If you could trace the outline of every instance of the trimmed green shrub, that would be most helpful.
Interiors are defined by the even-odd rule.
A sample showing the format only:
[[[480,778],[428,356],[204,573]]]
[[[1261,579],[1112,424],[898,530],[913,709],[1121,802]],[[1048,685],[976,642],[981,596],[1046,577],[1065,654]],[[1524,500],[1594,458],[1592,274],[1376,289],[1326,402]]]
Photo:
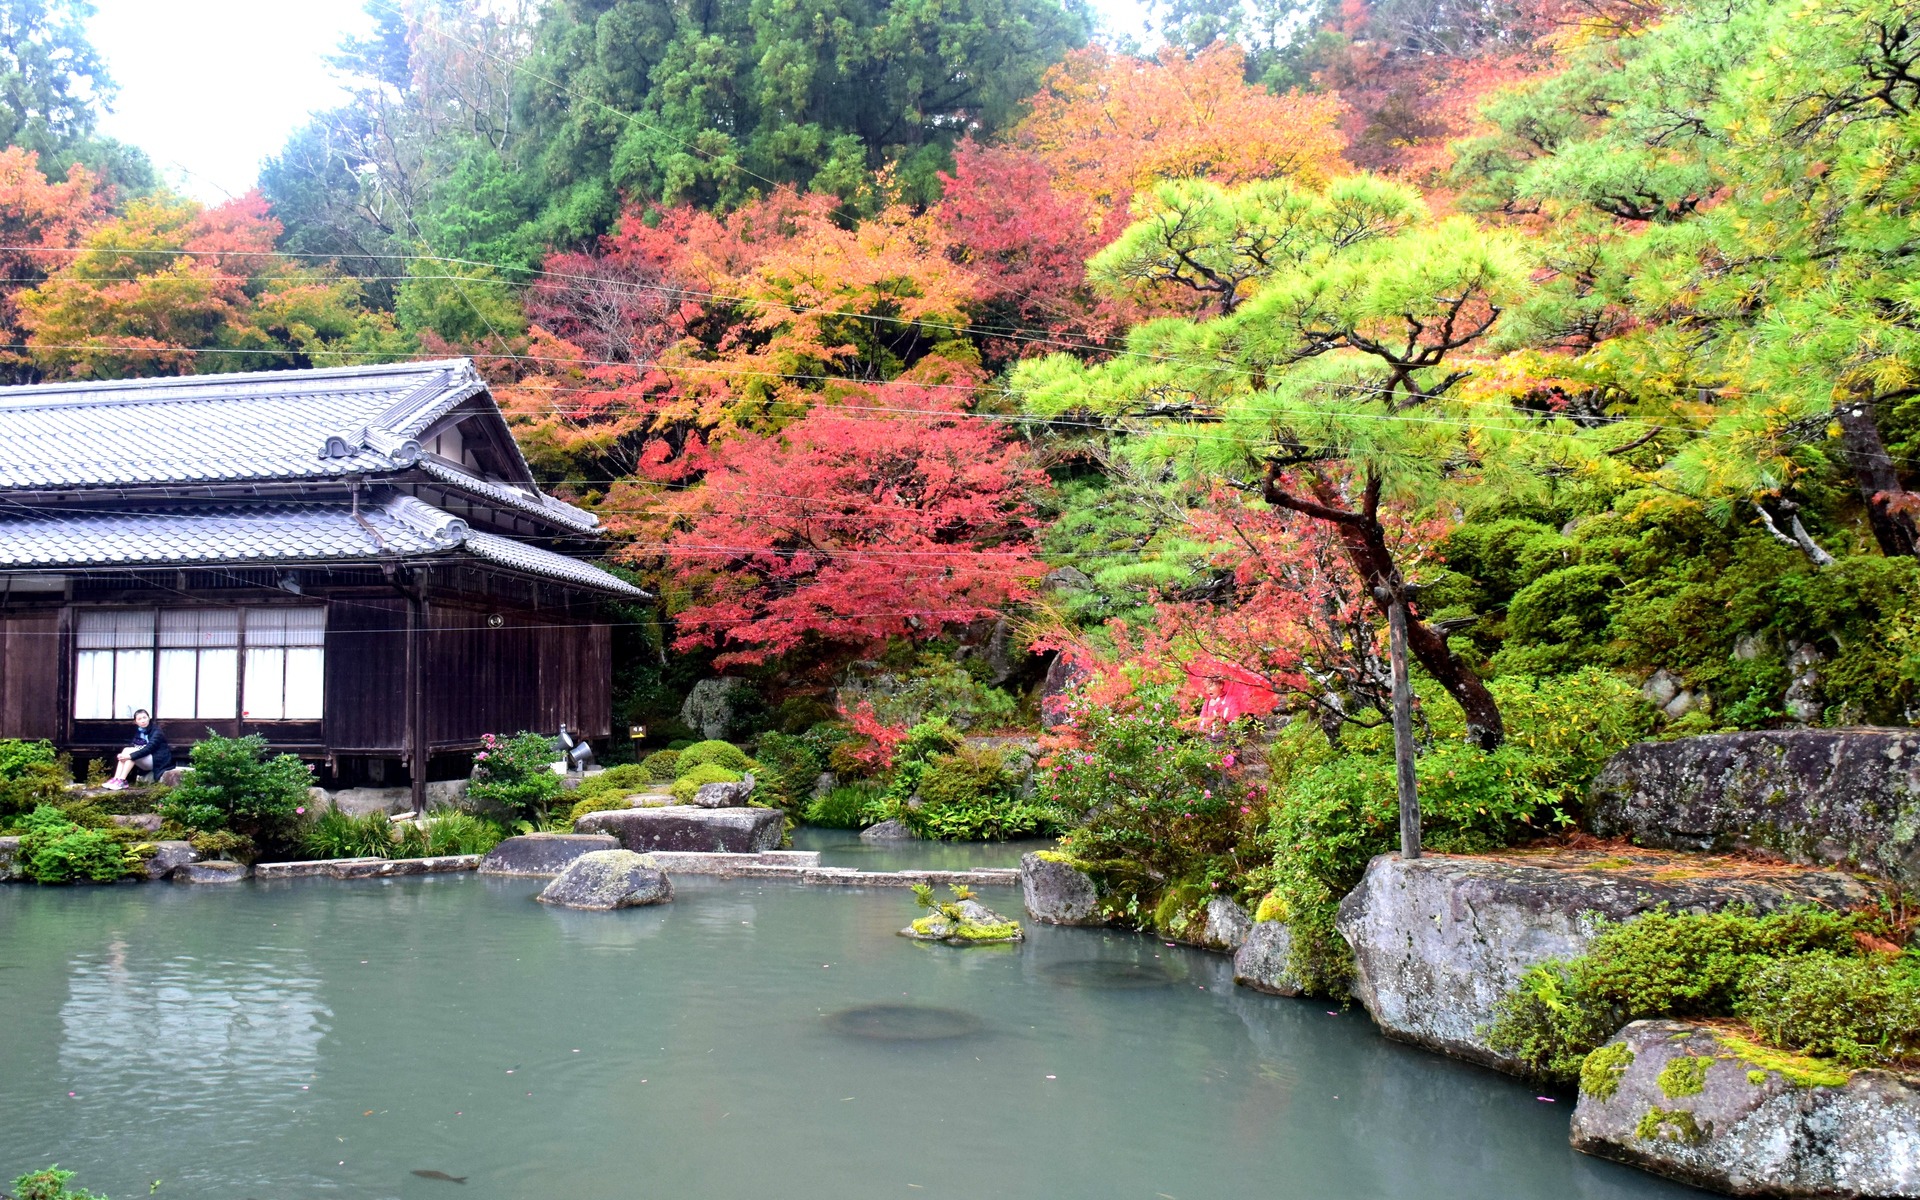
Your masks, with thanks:
[[[668,749],[652,752],[639,764],[646,773],[649,782],[670,782],[675,776],[675,770],[680,754],[678,750]]]
[[[697,743],[681,751],[675,765],[675,778],[683,777],[696,768],[705,765],[715,765],[737,772],[743,772],[749,768],[749,758],[745,752],[731,743],[718,740],[710,740]]]
[[[396,854],[396,836],[390,817],[384,811],[357,815],[344,814],[336,806],[329,806],[301,831],[301,844],[308,856],[314,859],[366,857],[389,858]]]
[[[684,805],[691,803],[699,788],[707,783],[726,782],[739,782],[743,777],[743,772],[712,763],[699,764],[684,772],[672,785],[672,794],[676,803]]]
[[[804,823],[824,828],[847,829],[861,829],[885,819],[884,789],[874,782],[862,781],[837,785],[824,795],[809,802],[803,812]]]
[[[1853,934],[1862,927],[1863,917],[1803,906],[1759,917],[1733,910],[1709,914],[1677,914],[1661,911],[1602,928],[1586,954],[1569,961],[1551,961],[1527,970],[1515,990],[1500,1002],[1487,1037],[1492,1048],[1515,1056],[1541,1077],[1574,1080],[1586,1056],[1630,1021],[1658,1017],[1719,1017],[1760,1012],[1767,997],[1785,994],[1787,982],[1776,982],[1744,1001],[1751,977],[1772,960],[1824,951],[1824,955],[1856,956]],[[1813,1037],[1803,1017],[1784,1018],[1803,1036]],[[1812,1006],[1798,1003],[1793,1012],[1803,1012]]]
[[[310,768],[291,753],[269,757],[266,739],[257,733],[237,739],[210,733],[191,750],[192,771],[168,794],[160,809],[162,816],[190,830],[209,832],[230,828],[263,847],[291,844],[296,838],[299,821],[312,782]]]
[[[483,735],[483,748],[475,756],[476,777],[467,790],[470,803],[496,806],[514,816],[538,822],[545,819],[548,810],[565,790],[562,777],[551,769],[558,758],[552,737],[525,730],[506,739],[492,734]]]
[[[1004,767],[1004,757],[999,751],[962,745],[952,752],[932,754],[918,780],[919,808],[903,807],[899,815],[918,836],[929,839],[978,841],[1037,836],[1058,832],[1065,823],[1062,813],[1047,804],[1022,799],[1017,793],[1018,781],[1009,777]]]
[[[29,879],[41,884],[64,884],[86,879],[95,882],[112,882],[132,874],[139,862],[122,837],[105,829],[86,828],[74,822],[63,810],[51,805],[40,805],[20,823],[23,835],[19,851],[22,869]]]
[[[629,807],[628,795],[623,792],[597,794],[577,801],[568,812],[567,823],[571,825],[587,815],[595,812],[617,810]]]
[[[70,763],[57,753],[50,742],[0,738],[0,821],[14,814],[30,812],[41,804],[57,802],[64,797],[67,784],[73,780]]]
[[[595,799],[608,796],[623,797],[652,787],[654,780],[643,764],[623,764],[585,778],[570,794],[574,800]]]
[[[757,784],[755,796],[797,813],[803,810],[809,800],[818,777],[825,769],[825,756],[803,737],[770,732],[762,735],[757,745],[753,768]]]
[[[1864,1066],[1920,1054],[1920,979],[1891,962],[1816,951],[1765,961],[1753,966],[1744,981],[1737,1009],[1772,1046],[1801,1053],[1830,1057],[1851,1066]],[[1909,955],[1910,962],[1920,965],[1920,956]]]

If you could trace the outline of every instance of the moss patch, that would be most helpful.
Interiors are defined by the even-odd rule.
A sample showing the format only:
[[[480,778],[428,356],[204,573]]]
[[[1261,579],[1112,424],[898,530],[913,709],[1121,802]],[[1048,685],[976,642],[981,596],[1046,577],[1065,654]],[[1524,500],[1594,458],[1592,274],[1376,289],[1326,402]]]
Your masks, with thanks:
[[[1852,1075],[1851,1069],[1833,1061],[1771,1048],[1722,1030],[1714,1030],[1714,1037],[1721,1046],[1730,1052],[1729,1057],[1737,1059],[1749,1067],[1749,1080],[1757,1084],[1763,1081],[1767,1072],[1777,1072],[1795,1087],[1842,1087]],[[1758,1081],[1753,1078],[1756,1073],[1762,1076]]]
[[[1659,1074],[1656,1081],[1665,1095],[1671,1099],[1701,1094],[1704,1090],[1707,1073],[1715,1059],[1703,1056],[1681,1055],[1670,1060]]]
[[[1636,1125],[1635,1136],[1643,1140],[1659,1140],[1693,1146],[1704,1140],[1706,1135],[1690,1111],[1682,1109],[1667,1109],[1652,1105]]]
[[[1602,1100],[1608,1100],[1617,1094],[1621,1079],[1635,1058],[1634,1051],[1625,1042],[1614,1042],[1603,1046],[1589,1053],[1580,1070],[1579,1081],[1580,1091]]]
[[[1288,919],[1288,907],[1286,901],[1278,892],[1268,894],[1261,899],[1252,917],[1256,922],[1275,921],[1284,921]]]

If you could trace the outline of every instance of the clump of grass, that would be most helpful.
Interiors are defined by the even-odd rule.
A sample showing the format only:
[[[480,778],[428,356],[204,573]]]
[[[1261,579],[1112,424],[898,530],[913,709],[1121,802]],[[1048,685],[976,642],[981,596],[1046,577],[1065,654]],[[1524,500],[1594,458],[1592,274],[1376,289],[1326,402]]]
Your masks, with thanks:
[[[311,859],[323,859],[365,857],[392,858],[397,848],[395,833],[389,816],[381,811],[354,816],[343,812],[335,806],[330,806],[301,831],[300,844]]]

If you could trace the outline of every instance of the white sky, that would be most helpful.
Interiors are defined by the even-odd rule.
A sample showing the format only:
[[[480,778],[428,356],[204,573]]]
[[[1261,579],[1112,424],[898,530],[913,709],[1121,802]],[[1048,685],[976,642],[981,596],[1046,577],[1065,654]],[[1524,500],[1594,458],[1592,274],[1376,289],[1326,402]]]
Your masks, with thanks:
[[[277,152],[309,112],[335,106],[343,95],[324,62],[344,34],[365,32],[372,26],[359,0],[95,0],[98,11],[89,32],[121,89],[113,110],[102,122],[103,132],[143,148],[173,187],[209,202],[244,193],[253,183],[261,160]],[[1143,0],[1093,0],[1095,9],[1116,29],[1139,34],[1144,8]]]

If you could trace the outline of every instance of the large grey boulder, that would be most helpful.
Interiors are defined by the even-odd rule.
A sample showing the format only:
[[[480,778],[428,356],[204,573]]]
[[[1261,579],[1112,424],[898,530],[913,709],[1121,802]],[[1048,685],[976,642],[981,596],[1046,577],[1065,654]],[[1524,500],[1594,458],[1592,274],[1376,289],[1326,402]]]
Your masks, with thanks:
[[[1067,925],[1101,925],[1107,923],[1098,910],[1099,889],[1093,876],[1077,867],[1069,857],[1055,852],[1028,852],[1022,856],[1020,875],[1024,905],[1032,919],[1046,924]]]
[[[1234,954],[1233,971],[1235,983],[1270,994],[1288,997],[1301,996],[1305,989],[1291,968],[1292,940],[1289,922],[1279,920],[1252,922],[1244,940]]]
[[[395,815],[412,811],[412,793],[410,787],[355,787],[330,791],[316,787],[309,790],[312,810],[319,811],[331,805],[346,815],[361,816],[377,812]],[[457,806],[465,799],[468,780],[428,781],[425,788],[426,805],[429,809],[446,806]]]
[[[784,816],[779,810],[760,808],[704,809],[692,806],[673,805],[655,808],[613,810],[589,814],[574,824],[578,832],[612,834],[624,848],[641,853],[654,850],[741,853],[757,853],[777,849],[784,835]]]
[[[738,782],[718,782],[701,785],[696,791],[693,800],[693,806],[709,809],[740,807],[745,806],[755,787],[755,781],[751,772],[746,772]]]
[[[1247,940],[1253,923],[1251,917],[1243,907],[1229,898],[1215,896],[1206,905],[1199,944],[1207,948],[1231,952],[1237,951]]]
[[[751,690],[751,684],[745,679],[723,676],[701,680],[695,683],[683,705],[681,712],[681,720],[707,740],[724,740],[734,728],[736,702],[743,693]]]
[[[619,848],[619,839],[607,834],[571,834],[535,833],[507,838],[482,857],[477,871],[482,874],[529,877],[555,877],[577,858],[591,852]]]
[[[179,866],[200,861],[201,856],[187,840],[164,840],[149,843],[153,848],[151,854],[144,857],[142,869],[145,878],[149,880],[167,879]]]
[[[539,902],[570,908],[600,911],[662,903],[673,899],[672,884],[648,856],[625,850],[613,849],[590,852],[577,858],[535,897]]]
[[[891,843],[917,840],[917,836],[904,821],[897,819],[889,819],[869,827],[861,832],[860,840],[869,843]]]
[[[1590,827],[1602,836],[1624,836],[1643,846],[1693,850],[1763,849],[1804,864],[1851,864],[1910,886],[1920,884],[1920,730],[1863,728],[1782,730],[1717,734],[1630,746],[1611,758],[1593,783],[1589,803]]]
[[[1428,855],[1409,863],[1392,854],[1374,857],[1361,882],[1340,904],[1335,927],[1353,949],[1357,977],[1354,992],[1385,1035],[1503,1070],[1526,1073],[1520,1061],[1491,1048],[1484,1038],[1498,1002],[1514,988],[1525,970],[1549,959],[1576,957],[1588,947],[1602,918],[1620,921],[1665,905],[1677,912],[1708,912],[1739,903],[1761,912],[1809,902],[1842,908],[1871,900],[1873,892],[1845,874],[1649,852],[1627,856],[1568,851],[1488,857]]]
[[[18,836],[0,837],[0,881],[13,881],[25,878],[24,867],[20,860],[20,846],[22,838]]]
[[[1633,1022],[1588,1060],[1569,1134],[1574,1148],[1737,1197],[1920,1197],[1920,1081],[1883,1070],[1804,1072],[1783,1056],[1763,1052],[1704,1027],[1664,1019]]]
[[[169,877],[174,883],[211,884],[236,883],[244,881],[250,873],[250,867],[240,863],[226,860],[209,860],[183,864],[175,868]]]

